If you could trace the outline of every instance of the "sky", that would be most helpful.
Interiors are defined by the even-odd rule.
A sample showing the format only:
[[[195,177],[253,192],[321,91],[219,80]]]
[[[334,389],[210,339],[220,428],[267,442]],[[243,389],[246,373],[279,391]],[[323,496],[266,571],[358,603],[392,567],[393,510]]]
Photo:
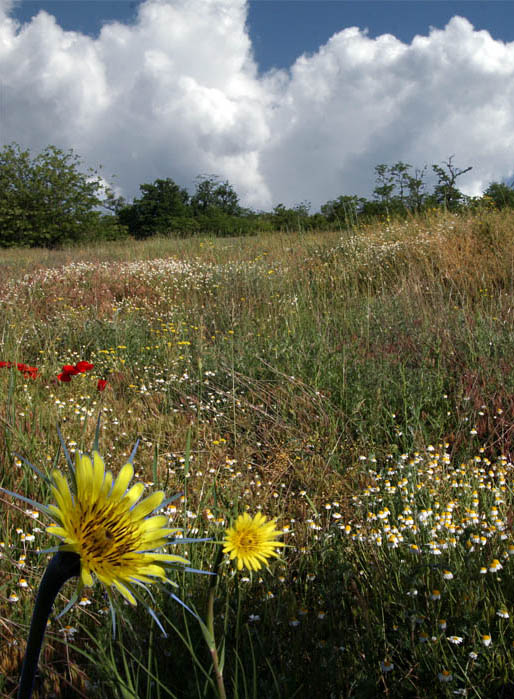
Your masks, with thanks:
[[[35,154],[50,144],[79,153],[86,167],[101,165],[104,178],[129,200],[138,195],[140,184],[168,177],[192,191],[197,175],[214,174],[230,181],[245,206],[265,211],[280,203],[290,206],[309,200],[313,209],[342,194],[372,196],[375,164],[403,161],[417,168],[452,159],[457,168],[473,168],[457,182],[465,194],[478,195],[492,182],[514,180],[514,1],[483,0],[448,2],[441,0],[155,0],[62,0],[53,2],[0,0],[0,146],[15,141]]]

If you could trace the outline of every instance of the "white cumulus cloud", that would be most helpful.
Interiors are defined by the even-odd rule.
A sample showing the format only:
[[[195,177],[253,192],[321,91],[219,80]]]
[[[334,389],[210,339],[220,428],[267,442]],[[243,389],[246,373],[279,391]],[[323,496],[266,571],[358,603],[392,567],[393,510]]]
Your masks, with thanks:
[[[97,38],[62,29],[51,15],[42,11],[28,23],[20,26],[11,18],[12,0],[0,0],[0,145],[16,141],[36,153],[48,144],[76,150],[88,165],[104,164],[103,175],[117,174],[116,183],[127,197],[137,196],[139,184],[170,176],[180,185],[191,187],[196,174],[215,173],[232,182],[245,205],[261,208],[310,200],[315,207],[340,194],[370,195],[376,163],[410,162],[413,166],[442,162],[454,153],[457,167],[474,167],[458,184],[470,194],[481,192],[491,180],[514,176],[514,43],[505,44],[476,29],[464,18],[454,17],[444,30],[432,30],[406,44],[387,34],[371,40],[362,29],[351,27],[337,33],[313,55],[300,56],[289,70],[260,75],[252,53],[245,0],[148,0],[140,6],[134,24],[106,23]]]

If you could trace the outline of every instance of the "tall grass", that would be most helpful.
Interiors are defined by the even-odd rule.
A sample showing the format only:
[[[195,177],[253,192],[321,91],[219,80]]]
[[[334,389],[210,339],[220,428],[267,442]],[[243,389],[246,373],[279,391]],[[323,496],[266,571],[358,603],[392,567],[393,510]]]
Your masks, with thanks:
[[[503,212],[460,217],[440,214],[346,232],[292,235],[278,234],[229,239],[153,240],[55,251],[6,250],[0,258],[1,359],[39,367],[35,381],[15,369],[0,368],[0,462],[3,487],[46,501],[50,495],[15,455],[20,454],[45,471],[58,453],[57,421],[72,448],[90,449],[97,413],[103,412],[102,449],[110,468],[120,468],[138,435],[142,445],[137,461],[139,478],[184,495],[172,519],[194,534],[219,540],[236,513],[246,508],[278,518],[289,546],[282,561],[248,579],[224,564],[217,583],[215,632],[224,649],[227,694],[239,697],[377,697],[438,697],[466,691],[468,696],[507,697],[512,693],[513,635],[511,619],[497,613],[512,609],[511,548],[514,335],[512,331],[514,215]],[[52,624],[42,667],[44,681],[39,696],[186,697],[215,696],[216,689],[209,655],[197,621],[163,590],[155,603],[171,634],[165,640],[140,610],[123,610],[120,639],[112,640],[100,591],[93,591],[88,607],[77,607]],[[45,559],[35,553],[47,540],[21,508],[3,496],[0,541],[1,692],[13,691],[19,667],[13,649],[21,654],[34,595]],[[204,576],[185,575],[179,582],[181,599],[205,615],[208,581]],[[215,543],[185,547],[194,567],[210,570],[217,552]],[[95,370],[64,385],[56,379],[62,365],[89,359]],[[188,432],[191,436],[191,462],[184,459]],[[96,391],[96,378],[108,379],[105,392]],[[17,586],[23,576],[30,589]]]

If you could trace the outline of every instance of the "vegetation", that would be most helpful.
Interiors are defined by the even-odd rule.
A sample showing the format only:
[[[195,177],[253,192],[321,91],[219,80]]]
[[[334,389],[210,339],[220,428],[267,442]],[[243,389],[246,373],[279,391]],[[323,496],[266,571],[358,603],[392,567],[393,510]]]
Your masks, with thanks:
[[[319,212],[311,213],[311,203],[304,201],[290,208],[279,202],[271,212],[256,212],[240,206],[238,196],[231,184],[215,175],[205,175],[197,177],[195,193],[191,194],[168,177],[140,185],[141,196],[128,203],[103,182],[96,171],[81,172],[79,156],[50,146],[33,159],[15,143],[0,150],[0,247],[53,247],[74,242],[117,239],[129,235],[139,240],[156,235],[187,237],[195,235],[233,236],[275,231],[296,231],[348,229],[364,223],[411,216],[436,208],[453,212],[491,207],[498,209],[514,208],[514,189],[505,183],[492,182],[482,197],[468,198],[457,187],[457,179],[471,170],[471,166],[461,169],[454,165],[452,155],[444,163],[431,165],[435,182],[432,193],[426,191],[427,166],[412,173],[412,165],[400,161],[392,165],[380,164],[375,167],[376,184],[372,199],[344,194],[322,205]]]
[[[66,153],[53,146],[49,146],[32,160],[28,150],[22,150],[19,145],[13,144],[4,147],[0,153],[0,246],[52,247],[90,238],[110,239],[124,236],[124,231],[113,216],[103,216],[96,208],[101,205],[100,193],[102,188],[102,181],[93,170],[83,174],[80,169],[80,159],[70,151]]]
[[[136,477],[154,489],[183,494],[166,511],[172,526],[183,527],[186,536],[221,540],[241,512],[276,518],[285,546],[265,571],[237,571],[227,558],[217,561],[220,545],[210,542],[174,546],[173,553],[187,554],[193,569],[219,570],[219,577],[183,573],[155,594],[154,609],[169,636],[165,639],[142,607],[121,607],[114,641],[100,585],[62,617],[52,617],[41,665],[40,697],[220,697],[209,647],[197,619],[170,595],[171,590],[205,621],[212,600],[214,637],[228,697],[436,697],[462,695],[492,699],[511,696],[514,662],[512,510],[514,392],[512,315],[514,291],[514,212],[483,206],[453,212],[442,209],[331,232],[262,233],[247,237],[150,238],[59,249],[4,250],[1,271],[0,455],[2,487],[48,503],[53,496],[19,457],[27,459],[45,473],[64,462],[55,428],[58,421],[70,449],[90,450],[98,414],[102,415],[100,446],[108,468],[118,472],[140,436]],[[28,508],[3,494],[0,524],[0,694],[14,692],[36,590],[46,563],[46,522],[27,517]],[[62,611],[74,590],[65,586],[55,608]]]

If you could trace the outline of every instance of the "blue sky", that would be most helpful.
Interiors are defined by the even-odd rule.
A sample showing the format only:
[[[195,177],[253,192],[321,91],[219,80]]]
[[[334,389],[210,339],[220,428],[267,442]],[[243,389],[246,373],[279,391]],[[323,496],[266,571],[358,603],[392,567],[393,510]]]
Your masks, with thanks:
[[[51,2],[0,0],[0,145],[14,141],[36,153],[48,144],[76,151],[88,166],[103,165],[104,178],[129,199],[138,195],[139,185],[166,176],[191,190],[198,174],[215,174],[232,182],[244,205],[267,210],[279,203],[290,205],[310,200],[313,209],[342,194],[372,196],[375,164],[403,161],[417,168],[441,163],[453,155],[457,168],[473,167],[458,183],[467,194],[480,195],[491,181],[514,180],[514,2],[491,0],[452,2],[433,0],[335,0],[147,0],[140,2],[101,0],[64,0]]]

